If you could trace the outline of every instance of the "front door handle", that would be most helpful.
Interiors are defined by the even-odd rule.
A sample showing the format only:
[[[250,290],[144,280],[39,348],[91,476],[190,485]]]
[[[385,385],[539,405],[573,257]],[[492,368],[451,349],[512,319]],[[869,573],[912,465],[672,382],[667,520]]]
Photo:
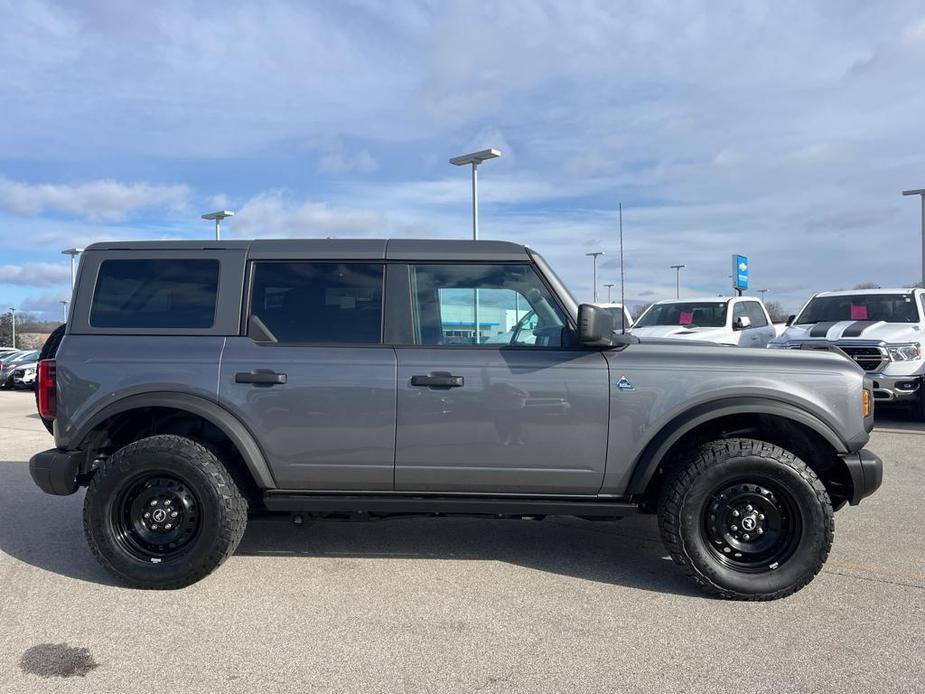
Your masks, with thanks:
[[[256,369],[250,372],[239,372],[235,374],[235,383],[250,384],[261,386],[270,386],[278,384],[285,384],[287,381],[287,374],[283,373],[279,373],[269,370]]]
[[[417,387],[446,388],[446,389],[464,386],[464,377],[460,376],[455,376],[447,372],[433,372],[426,375],[416,375],[411,377],[411,385]]]

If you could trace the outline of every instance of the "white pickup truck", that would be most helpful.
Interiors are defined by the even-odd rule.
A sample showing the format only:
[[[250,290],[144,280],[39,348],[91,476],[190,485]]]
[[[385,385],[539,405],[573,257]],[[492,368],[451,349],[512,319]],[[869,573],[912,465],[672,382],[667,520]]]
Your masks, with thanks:
[[[923,358],[923,344],[925,340],[925,290],[902,288],[825,292],[814,295],[798,314],[789,318],[787,329],[768,347],[796,349],[835,346],[856,362],[874,380],[874,398],[880,404],[911,405],[917,418],[925,422],[925,394],[922,387],[925,365]]]
[[[763,304],[756,297],[718,297],[666,300],[653,303],[637,320],[629,332],[639,337],[683,339],[699,340],[744,347],[766,347],[776,335],[776,331]]]

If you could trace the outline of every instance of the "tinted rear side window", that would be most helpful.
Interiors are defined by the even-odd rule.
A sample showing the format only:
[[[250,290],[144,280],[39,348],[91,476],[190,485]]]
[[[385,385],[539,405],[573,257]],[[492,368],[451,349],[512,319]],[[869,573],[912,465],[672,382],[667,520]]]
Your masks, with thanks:
[[[271,262],[259,262],[255,264],[250,314],[259,317],[279,342],[300,343],[318,343],[379,344],[381,337],[382,292],[384,268],[382,264],[366,263]]]
[[[93,327],[141,329],[205,329],[213,327],[219,274],[219,261],[214,259],[112,259],[101,262],[91,308],[90,323]]]

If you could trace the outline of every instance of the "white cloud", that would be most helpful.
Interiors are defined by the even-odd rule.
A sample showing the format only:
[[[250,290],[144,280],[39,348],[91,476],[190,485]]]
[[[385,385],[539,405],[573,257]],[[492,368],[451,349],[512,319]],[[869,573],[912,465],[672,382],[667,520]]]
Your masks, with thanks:
[[[36,215],[47,211],[61,213],[95,221],[112,221],[124,219],[131,214],[149,208],[161,208],[169,210],[179,210],[186,206],[189,193],[188,187],[183,185],[162,186],[143,183],[126,184],[111,180],[99,180],[74,184],[60,184],[50,183],[32,184],[14,181],[0,176],[0,208],[21,215]]]
[[[0,284],[8,284],[30,286],[50,286],[59,285],[70,281],[70,273],[69,266],[63,263],[55,264],[44,262],[27,262],[21,265],[9,264],[0,266]]]
[[[345,235],[350,236],[383,236],[387,226],[384,216],[374,211],[333,206],[323,202],[295,201],[283,192],[266,192],[249,199],[241,208],[233,219],[234,223],[228,225],[228,234],[237,237],[319,237]]]

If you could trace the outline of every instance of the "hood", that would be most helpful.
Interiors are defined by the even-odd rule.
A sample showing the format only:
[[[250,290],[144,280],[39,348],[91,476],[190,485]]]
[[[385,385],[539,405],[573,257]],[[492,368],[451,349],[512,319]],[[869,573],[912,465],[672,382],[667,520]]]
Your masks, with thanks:
[[[676,325],[633,327],[629,331],[642,339],[649,338],[661,338],[695,340],[718,342],[728,338],[728,332],[725,328],[709,327],[688,327]]]
[[[850,321],[824,322],[813,324],[790,325],[774,342],[798,341],[815,339],[831,341],[852,340],[881,340],[888,343],[917,342],[921,341],[925,335],[917,323],[890,323],[883,321]]]

